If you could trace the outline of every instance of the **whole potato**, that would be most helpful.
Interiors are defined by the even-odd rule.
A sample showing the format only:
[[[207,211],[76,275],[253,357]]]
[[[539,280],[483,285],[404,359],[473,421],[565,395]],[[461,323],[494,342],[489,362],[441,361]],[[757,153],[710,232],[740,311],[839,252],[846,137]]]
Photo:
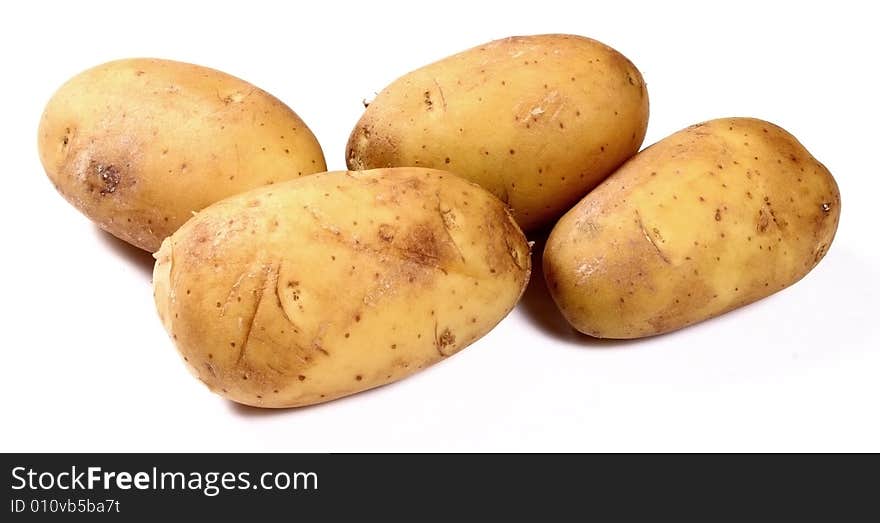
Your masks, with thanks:
[[[106,63],[73,77],[51,97],[40,120],[38,145],[41,161],[52,183],[67,200],[104,230],[142,249],[153,251],[194,212],[220,199],[259,186],[326,170],[323,154],[316,139],[302,120],[281,101],[247,82],[213,69],[184,63],[155,59],[129,59]]]
[[[529,245],[502,203],[482,189],[444,171],[409,168],[355,172],[330,172],[258,189],[218,202],[199,213],[166,240],[155,257],[154,288],[159,315],[193,373],[215,392],[234,401],[261,407],[292,407],[326,401],[400,379],[457,352],[485,334],[511,310],[524,290],[530,271]]]
[[[792,284],[807,274],[822,259],[834,237],[840,215],[840,195],[832,175],[792,135],[771,123],[749,118],[726,118],[695,125],[670,136],[638,154],[566,214],[553,229],[544,252],[544,270],[549,289],[564,316],[577,330],[596,337],[634,338],[664,333],[704,320],[763,298]]]
[[[368,107],[351,134],[347,146],[347,165],[352,169],[403,166],[423,166],[449,170],[476,183],[495,194],[513,209],[514,217],[523,230],[534,229],[557,218],[638,150],[646,134],[649,106],[644,80],[633,64],[617,51],[595,40],[572,35],[539,35],[505,38],[453,55],[403,76],[384,89]]]

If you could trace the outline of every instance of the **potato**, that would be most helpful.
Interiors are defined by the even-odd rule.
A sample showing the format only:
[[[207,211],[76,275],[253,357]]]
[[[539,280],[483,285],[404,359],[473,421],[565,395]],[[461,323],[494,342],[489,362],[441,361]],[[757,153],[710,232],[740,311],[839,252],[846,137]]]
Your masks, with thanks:
[[[770,295],[800,280],[823,258],[834,236],[840,215],[840,195],[832,175],[790,133],[770,123],[750,118],[727,118],[695,125],[672,135],[638,154],[566,214],[553,229],[546,246],[543,259],[547,285],[564,316],[576,329],[591,336],[611,338],[635,338],[668,332],[718,315]]]
[[[297,115],[275,97],[242,80],[212,69],[173,61],[153,59],[128,59],[103,64],[73,77],[56,92],[46,106],[39,127],[39,154],[45,170],[57,190],[72,204],[104,230],[136,246],[152,252],[196,211],[218,200],[252,188],[326,170],[323,154],[313,134]]]
[[[330,172],[262,188],[221,201],[200,212],[161,244],[154,273],[155,299],[160,316],[192,372],[213,391],[236,402],[263,407],[288,407],[319,403],[395,381],[455,353],[484,335],[511,310],[524,290],[530,271],[530,251],[523,235],[501,202],[481,188],[443,171],[408,168],[354,172]]]
[[[384,89],[368,107],[351,134],[347,146],[347,165],[352,169],[403,166],[433,167],[448,170],[481,185],[511,206],[517,223],[528,231],[555,220],[638,150],[645,136],[649,106],[644,80],[633,64],[617,51],[595,40],[571,35],[538,35],[502,39],[456,54],[403,76]]]

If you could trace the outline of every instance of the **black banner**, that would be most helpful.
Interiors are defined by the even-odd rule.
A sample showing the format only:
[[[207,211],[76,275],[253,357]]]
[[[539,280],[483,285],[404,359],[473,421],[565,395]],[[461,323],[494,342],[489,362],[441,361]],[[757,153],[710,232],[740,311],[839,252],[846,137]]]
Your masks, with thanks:
[[[478,511],[494,520],[501,515],[533,516],[540,521],[618,517],[700,514],[712,520],[719,516],[786,516],[805,510],[815,517],[824,504],[835,521],[860,506],[869,510],[857,514],[877,516],[877,457],[851,456],[726,456],[489,455],[152,454],[6,454],[1,456],[6,496],[2,521],[128,521],[145,517],[197,515],[200,521],[207,517],[255,519],[264,515],[275,515],[291,521],[309,517],[331,522],[343,517],[408,521],[441,517],[472,520]],[[828,506],[834,494],[842,497],[842,503]]]

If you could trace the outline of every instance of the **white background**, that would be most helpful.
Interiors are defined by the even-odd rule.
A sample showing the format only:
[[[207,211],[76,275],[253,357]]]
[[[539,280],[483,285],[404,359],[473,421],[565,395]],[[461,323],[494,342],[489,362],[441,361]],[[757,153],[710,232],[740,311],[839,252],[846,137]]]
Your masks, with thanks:
[[[876,162],[880,41],[867,2],[825,2],[820,8],[799,2],[784,8],[773,2],[678,3],[574,2],[371,2],[352,3],[174,2],[16,2],[5,8],[0,22],[2,217],[0,375],[0,451],[872,451],[880,451],[880,337],[878,333],[878,166]],[[151,258],[102,233],[57,195],[41,170],[36,149],[36,129],[44,103],[66,78],[103,61],[130,56],[154,56],[198,63],[227,71],[270,91],[293,107],[319,137],[331,169],[344,169],[344,142],[362,110],[361,101],[401,74],[452,53],[501,36],[565,31],[595,37],[627,55],[644,73],[652,102],[647,145],[691,123],[722,116],[754,116],[773,121],[790,130],[837,176],[844,206],[838,236],[824,261],[800,283],[754,305],[676,333],[634,342],[603,342],[572,334],[557,314],[537,273],[522,303],[494,331],[458,355],[402,382],[324,405],[285,411],[264,411],[235,405],[212,394],[188,374],[155,315],[150,286]]]

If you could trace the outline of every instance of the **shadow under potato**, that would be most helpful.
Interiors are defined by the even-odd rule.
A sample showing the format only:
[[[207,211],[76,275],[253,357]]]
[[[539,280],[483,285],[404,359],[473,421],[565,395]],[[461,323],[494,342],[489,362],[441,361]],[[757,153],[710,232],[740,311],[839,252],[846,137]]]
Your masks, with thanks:
[[[553,299],[547,287],[543,271],[542,258],[547,239],[552,228],[547,228],[529,233],[529,240],[534,241],[532,248],[532,270],[530,280],[518,306],[530,322],[545,333],[557,339],[590,348],[611,348],[620,347],[637,343],[639,340],[626,340],[606,339],[591,337],[576,330],[566,321]]]
[[[152,278],[152,274],[155,261],[152,254],[121,240],[109,233],[99,227],[95,226],[94,229],[101,242],[118,256],[145,276],[148,280]]]
[[[227,405],[230,412],[237,416],[244,418],[269,418],[278,417],[286,415],[293,415],[302,414],[308,411],[321,409],[331,403],[335,403],[344,400],[350,396],[343,397],[321,403],[299,406],[283,407],[271,408],[248,405],[240,403],[227,399],[222,399]],[[356,394],[358,395],[370,392],[370,389]]]
[[[231,412],[236,415],[245,418],[258,418],[273,417],[310,407],[269,408],[264,408],[238,403],[231,400],[224,399],[224,401]]]
[[[313,410],[318,410],[334,404],[339,404],[357,398],[361,399],[384,389],[397,386],[415,376],[434,370],[448,360],[448,358],[403,378],[368,389],[320,402],[307,405],[271,408],[248,405],[225,399],[229,409],[232,413],[245,418],[260,418],[271,417],[294,413],[302,413]]]

